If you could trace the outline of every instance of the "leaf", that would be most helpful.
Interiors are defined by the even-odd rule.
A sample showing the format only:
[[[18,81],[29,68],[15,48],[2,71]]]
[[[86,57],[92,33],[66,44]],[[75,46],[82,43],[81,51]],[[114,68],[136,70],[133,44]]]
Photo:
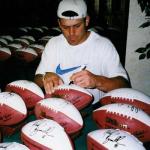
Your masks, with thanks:
[[[148,47],[146,48],[147,54],[149,50],[150,52],[150,47]]]
[[[150,57],[150,50],[148,50],[147,55],[147,59],[149,59]]]
[[[146,48],[142,47],[140,49],[139,47],[136,51],[135,49],[135,52],[140,53],[144,53],[146,50]]]
[[[150,21],[148,21],[144,23],[139,26],[139,28],[144,28],[150,26]]]
[[[139,60],[144,59],[146,56],[146,54],[142,54],[139,56]]]
[[[147,49],[150,48],[150,43],[148,43],[145,48]]]
[[[145,16],[146,22],[145,22],[138,27],[141,28],[145,28],[150,26],[150,0],[137,0],[139,6],[140,6],[142,14],[144,12],[145,12]],[[136,50],[135,51],[135,52],[140,53],[139,60],[143,59],[147,57],[148,60],[150,57],[150,43],[148,43],[145,47],[145,48],[143,47],[139,48]]]
[[[150,9],[147,5],[145,9],[146,16],[149,16],[150,12]]]
[[[140,7],[142,12],[144,12],[145,10],[146,16],[149,16],[150,12],[150,0],[137,0],[138,3]]]

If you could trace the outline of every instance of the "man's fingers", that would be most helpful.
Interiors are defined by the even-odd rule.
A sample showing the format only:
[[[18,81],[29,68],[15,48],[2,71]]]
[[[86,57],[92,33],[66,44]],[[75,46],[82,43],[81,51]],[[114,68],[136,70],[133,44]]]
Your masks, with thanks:
[[[53,87],[55,87],[59,86],[59,80],[53,80]]]
[[[43,82],[46,94],[52,94],[54,91],[55,87],[60,86],[58,85],[63,84],[63,80],[56,74],[51,72],[47,72],[43,78]]]
[[[65,84],[64,83],[60,78],[59,83],[59,85]]]
[[[86,70],[82,70],[80,71],[75,73],[74,72],[70,78],[71,81],[77,80],[76,79],[84,76],[87,75],[88,71]]]
[[[55,87],[60,86],[58,85],[63,84],[63,82],[60,78],[59,80],[57,79],[53,80],[48,78],[44,80],[43,79],[44,89],[45,87],[45,92],[48,94],[52,94],[54,91]]]
[[[54,91],[54,85],[52,81],[46,81],[46,80],[42,83],[44,83],[44,86],[46,94],[52,94]]]

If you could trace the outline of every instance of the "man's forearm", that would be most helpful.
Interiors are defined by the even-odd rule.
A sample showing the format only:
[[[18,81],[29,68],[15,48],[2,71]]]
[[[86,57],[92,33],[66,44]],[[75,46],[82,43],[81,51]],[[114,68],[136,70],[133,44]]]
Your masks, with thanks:
[[[102,91],[107,92],[108,92],[114,89],[121,88],[125,88],[130,87],[129,81],[126,79],[120,76],[111,78],[109,78],[102,76],[97,76],[96,79],[97,77],[96,81],[97,85],[96,83],[96,88]]]
[[[40,86],[42,89],[44,85],[43,84],[43,76],[45,75],[41,74],[37,74],[36,76],[35,74],[34,82],[39,86]]]

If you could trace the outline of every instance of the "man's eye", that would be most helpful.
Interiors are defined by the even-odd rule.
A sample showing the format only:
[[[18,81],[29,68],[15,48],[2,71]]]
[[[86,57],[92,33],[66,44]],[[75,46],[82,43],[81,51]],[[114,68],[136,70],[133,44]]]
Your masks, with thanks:
[[[73,27],[78,28],[80,27],[80,25],[76,25]]]

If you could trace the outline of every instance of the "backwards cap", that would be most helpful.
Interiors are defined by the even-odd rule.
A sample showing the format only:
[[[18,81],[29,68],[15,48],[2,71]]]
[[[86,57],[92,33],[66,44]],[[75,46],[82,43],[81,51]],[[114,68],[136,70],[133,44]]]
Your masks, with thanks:
[[[72,19],[85,18],[87,15],[87,6],[84,0],[62,0],[59,4],[57,12],[57,16],[60,18],[68,19]]]

